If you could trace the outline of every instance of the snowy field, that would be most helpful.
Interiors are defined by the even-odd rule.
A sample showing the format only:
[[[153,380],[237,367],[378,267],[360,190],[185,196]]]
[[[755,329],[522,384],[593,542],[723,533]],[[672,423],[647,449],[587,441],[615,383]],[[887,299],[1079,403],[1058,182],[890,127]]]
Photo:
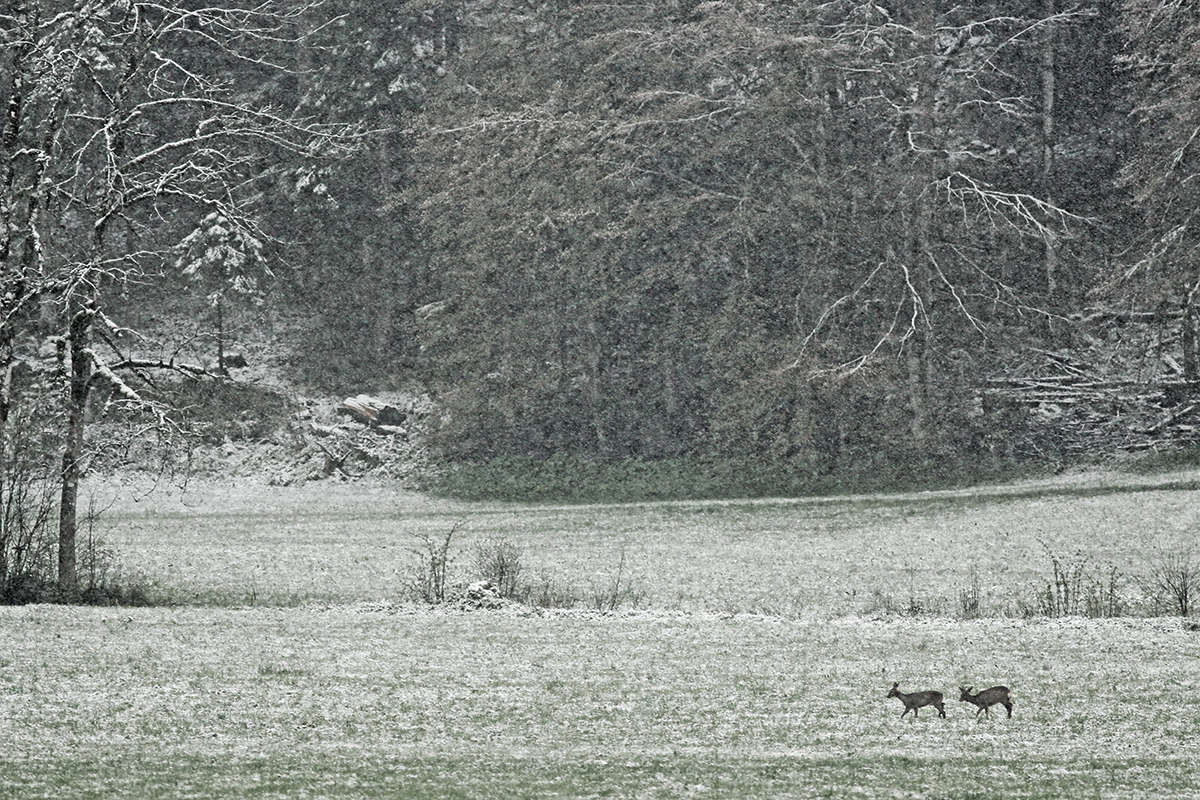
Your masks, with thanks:
[[[1200,795],[1200,696],[1200,636],[1173,620],[878,620],[850,617],[824,622],[681,612],[450,612],[363,605],[328,608],[89,609],[34,607],[0,609],[0,798],[593,797],[668,798],[826,797],[1193,798]],[[975,707],[957,701],[957,685],[1007,683],[1015,694],[1014,715],[975,719]],[[937,689],[947,694],[946,720],[926,708],[916,720],[885,695],[894,680],[907,690]]]
[[[1078,478],[970,492],[812,500],[557,507],[461,504],[363,484],[295,488],[211,484],[145,496],[131,487],[92,487],[104,512],[94,532],[121,555],[121,569],[176,605],[152,608],[0,607],[0,798],[797,797],[1195,798],[1200,795],[1200,638],[1195,619],[1147,615],[1149,599],[1137,576],[1161,552],[1195,543],[1200,506],[1191,474],[1150,479]],[[518,545],[528,575],[548,575],[579,592],[575,608],[466,611],[420,607],[403,597],[403,579],[423,541],[453,531],[451,581],[470,581],[472,547],[501,539]],[[1130,614],[1108,619],[1028,615],[1053,574],[1050,553],[1083,576],[1111,577]],[[1015,715],[978,718],[957,690],[1003,683],[1014,691]],[[946,694],[946,720],[927,708],[914,720],[886,691],[898,680],[903,691],[937,690]],[[587,600],[619,577],[632,590],[616,612],[597,611]],[[963,591],[978,589],[978,616],[965,614]]]

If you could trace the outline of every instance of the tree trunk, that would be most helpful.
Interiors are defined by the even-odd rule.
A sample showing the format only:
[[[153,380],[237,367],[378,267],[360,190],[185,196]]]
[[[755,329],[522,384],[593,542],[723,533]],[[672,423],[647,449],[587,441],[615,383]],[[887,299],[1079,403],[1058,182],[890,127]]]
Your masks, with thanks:
[[[1054,169],[1054,121],[1056,90],[1055,35],[1056,26],[1054,21],[1056,0],[1043,0],[1043,12],[1046,22],[1041,41],[1040,76],[1042,95],[1041,136],[1041,162],[1043,197],[1046,203],[1053,203]],[[1045,306],[1051,311],[1058,311],[1060,304],[1057,241],[1053,235],[1045,235],[1043,239],[1043,265],[1046,295]],[[1053,317],[1047,316],[1047,332],[1052,339],[1056,332]]]
[[[912,202],[913,216],[907,258],[909,269],[907,277],[913,310],[913,327],[906,349],[911,415],[911,433],[914,446],[918,453],[926,456],[931,450],[930,421],[930,386],[932,375],[932,290],[930,272],[933,257],[931,240],[933,216],[934,150],[935,77],[934,73],[935,41],[936,34],[930,0],[920,0],[916,10],[916,28],[921,37],[921,50],[917,72],[917,93],[912,140],[917,148],[912,184],[914,195]]]
[[[1189,382],[1200,380],[1200,344],[1197,337],[1198,316],[1196,302],[1197,295],[1200,291],[1200,275],[1192,283],[1190,288],[1183,293],[1181,321],[1181,344],[1184,379]]]
[[[95,308],[89,304],[75,315],[71,322],[66,344],[70,361],[70,370],[66,401],[67,409],[67,426],[62,457],[58,552],[58,587],[63,601],[72,602],[79,598],[79,588],[76,559],[77,509],[82,456],[86,405],[91,384],[92,363],[87,351]]]
[[[927,455],[931,450],[930,419],[930,387],[932,380],[932,353],[934,344],[930,318],[932,298],[930,275],[930,230],[932,214],[931,202],[926,191],[918,194],[912,245],[909,251],[912,255],[910,273],[914,326],[906,349],[911,413],[911,431],[914,447],[920,454]]]
[[[216,324],[217,328],[216,332],[217,356],[217,373],[220,375],[228,375],[225,360],[225,334],[223,312],[223,303],[218,300],[215,310],[216,316]]]
[[[0,321],[0,436],[9,417],[12,399],[12,380],[13,372],[16,361],[14,345],[14,333],[11,326],[6,322],[15,312],[15,308],[0,300],[0,313],[5,321]],[[0,468],[0,477],[5,473]]]
[[[1197,354],[1196,318],[1197,316],[1195,307],[1189,303],[1185,303],[1181,321],[1181,339],[1183,378],[1190,382],[1200,380],[1200,359]]]
[[[591,342],[587,347],[588,396],[590,401],[591,426],[593,430],[598,453],[607,454],[609,446],[604,417],[605,400],[600,382],[602,370],[603,356],[600,345],[599,325],[593,316],[588,322],[588,331],[591,337]]]
[[[377,305],[373,312],[372,333],[376,363],[380,365],[390,364],[396,357],[393,332],[395,325],[395,309],[399,301],[395,276],[395,254],[388,255],[385,247],[376,247],[375,242],[383,244],[386,240],[365,235],[362,244],[362,266],[364,275],[373,276],[373,280],[384,278],[383,285],[378,287],[375,297]],[[377,188],[376,203],[381,207],[390,201],[392,190],[390,178],[390,153],[388,133],[381,133],[374,139],[377,150]],[[386,267],[377,262],[386,260]],[[372,213],[379,214],[378,209],[372,209]]]

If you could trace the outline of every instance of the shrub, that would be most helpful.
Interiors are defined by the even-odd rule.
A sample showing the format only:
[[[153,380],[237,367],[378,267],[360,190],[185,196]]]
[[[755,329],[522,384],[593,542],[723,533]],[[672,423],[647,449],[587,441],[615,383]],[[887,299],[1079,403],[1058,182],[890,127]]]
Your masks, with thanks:
[[[959,590],[959,606],[960,614],[963,619],[974,619],[980,617],[982,613],[982,594],[977,567],[971,566],[968,586]]]
[[[410,550],[417,558],[416,564],[407,577],[404,588],[407,594],[417,599],[432,605],[445,603],[448,598],[448,571],[452,559],[450,555],[451,542],[462,522],[456,522],[447,532],[444,538],[435,537],[428,534],[419,534],[420,545]]]
[[[551,576],[544,574],[524,585],[518,600],[525,605],[538,608],[573,608],[581,602],[580,598],[570,585]]]
[[[1188,616],[1194,603],[1200,596],[1200,562],[1194,556],[1190,549],[1178,549],[1161,553],[1141,583],[1157,608],[1170,607],[1172,612],[1184,617]]]
[[[507,540],[481,542],[475,546],[473,565],[475,573],[482,579],[488,582],[499,596],[506,599],[518,599],[523,592],[522,578],[523,570],[520,547]]]
[[[94,527],[99,515],[93,506],[86,517],[87,531],[78,558],[78,571],[80,582],[80,602],[86,605],[105,606],[146,606],[155,604],[143,581],[123,574],[117,551],[95,534]]]
[[[1035,607],[1027,610],[1035,614],[1050,617],[1078,616],[1099,617],[1113,617],[1123,615],[1127,610],[1121,598],[1122,575],[1114,565],[1103,569],[1094,567],[1086,555],[1077,552],[1071,559],[1058,556],[1043,542],[1043,547],[1051,561],[1052,577],[1035,591]]]
[[[218,443],[228,440],[236,441],[266,439],[276,433],[288,416],[288,403],[285,397],[270,389],[237,381],[183,379],[164,385],[164,400],[173,408],[179,410],[200,440],[210,443]]]
[[[521,547],[507,539],[479,542],[473,550],[471,582],[451,587],[448,570],[453,560],[451,549],[453,538],[461,523],[456,523],[443,538],[425,534],[419,535],[420,545],[411,549],[416,559],[403,587],[407,596],[434,606],[463,601],[471,608],[486,608],[490,605],[473,601],[484,599],[483,592],[493,599],[509,600],[534,608],[573,608],[582,602],[579,592],[569,583],[544,573],[528,581]],[[608,577],[591,584],[588,599],[597,610],[613,611],[626,604],[637,607],[645,600],[646,592],[629,577],[624,546],[621,547],[616,566]],[[472,592],[480,596],[472,599]]]
[[[636,608],[643,602],[646,592],[635,585],[626,573],[626,560],[625,545],[621,546],[618,563],[609,580],[592,586],[592,604],[595,609],[603,611],[615,611],[626,603]]]
[[[0,603],[20,604],[44,600],[55,585],[56,507],[54,462],[50,443],[42,442],[36,419],[15,406],[0,430]]]

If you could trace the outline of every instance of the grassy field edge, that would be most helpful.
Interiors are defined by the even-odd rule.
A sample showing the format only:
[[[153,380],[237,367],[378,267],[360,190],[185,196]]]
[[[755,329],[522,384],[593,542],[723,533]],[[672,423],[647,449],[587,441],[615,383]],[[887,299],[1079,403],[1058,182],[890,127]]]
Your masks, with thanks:
[[[1189,797],[1200,793],[1200,778],[1191,767],[1200,755],[1200,701],[1193,692],[1200,637],[1174,620],[788,620],[771,617],[662,612],[517,614],[309,607],[292,609],[78,609],[38,606],[0,609],[0,733],[8,744],[0,758],[0,797],[473,797],[490,796],[647,797],[848,796],[1030,797]],[[956,702],[956,685],[1007,682],[1017,696],[1014,717],[974,718],[974,707]],[[883,697],[894,679],[908,690],[936,688],[947,694],[947,720],[928,712],[901,720],[899,702]]]

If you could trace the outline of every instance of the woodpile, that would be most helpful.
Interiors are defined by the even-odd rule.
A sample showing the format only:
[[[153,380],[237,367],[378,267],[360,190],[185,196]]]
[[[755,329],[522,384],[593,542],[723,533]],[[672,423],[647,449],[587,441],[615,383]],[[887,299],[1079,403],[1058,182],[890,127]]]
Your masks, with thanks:
[[[1168,448],[1200,442],[1200,382],[1184,380],[1175,360],[1168,353],[1132,362],[1116,359],[1109,352],[1106,359],[1087,364],[1078,354],[1030,348],[1026,358],[1009,368],[1007,375],[990,378],[982,394],[985,404],[1010,403],[1025,408],[1060,442],[1065,453],[1088,456],[1108,456],[1120,450],[1131,451]]]
[[[355,479],[372,475],[404,480],[419,473],[428,460],[421,429],[433,402],[425,395],[405,396],[399,405],[370,395],[361,394],[325,405],[311,404],[297,414],[295,429],[304,446],[273,479],[274,483],[285,485],[333,477]]]
[[[383,401],[368,395],[362,394],[343,400],[336,411],[340,415],[348,416],[353,420],[386,433],[405,436],[406,431],[400,427],[407,417],[405,412]]]

